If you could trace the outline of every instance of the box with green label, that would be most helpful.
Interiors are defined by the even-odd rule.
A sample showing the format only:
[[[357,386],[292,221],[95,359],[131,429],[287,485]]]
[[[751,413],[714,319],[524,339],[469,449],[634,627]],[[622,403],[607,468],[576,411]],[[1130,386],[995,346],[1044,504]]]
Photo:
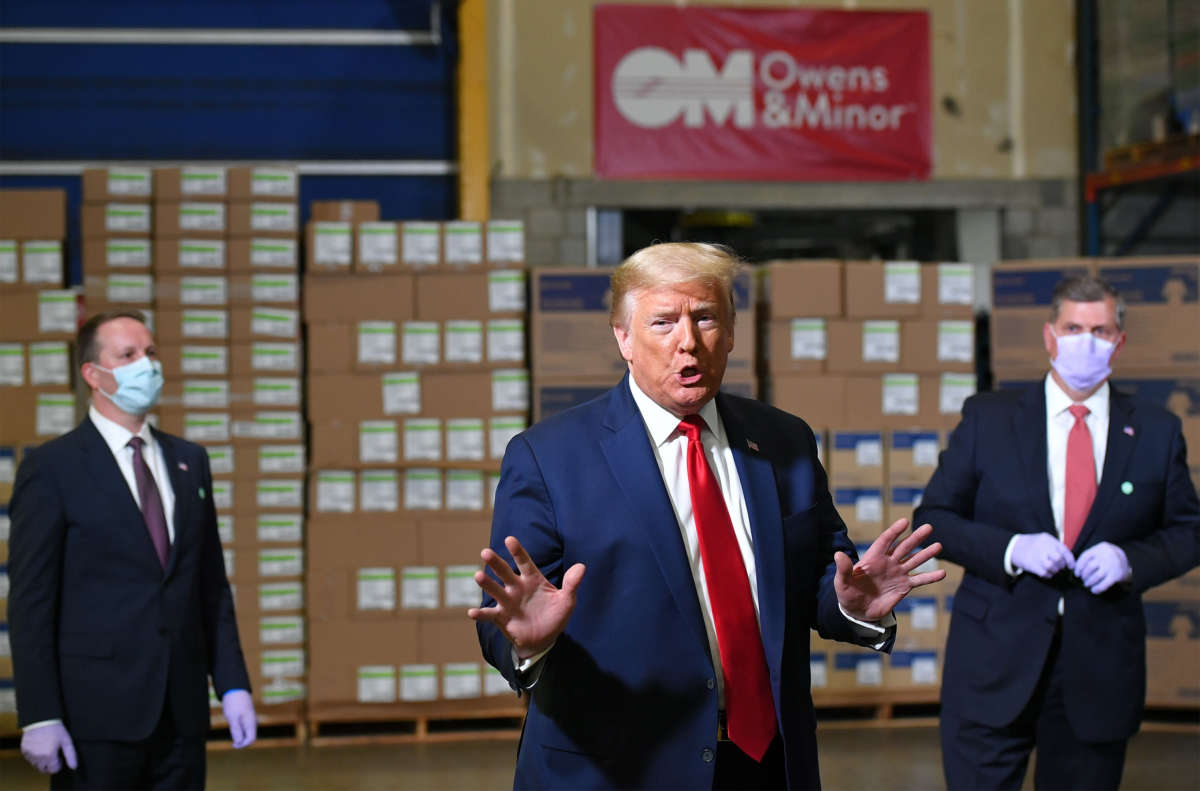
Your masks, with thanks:
[[[228,233],[230,237],[292,238],[299,236],[299,204],[293,200],[287,200],[258,198],[250,201],[231,201],[228,205]]]
[[[829,320],[827,325],[828,343],[828,357],[825,368],[831,373],[842,374],[852,374],[900,370],[902,366],[901,353],[901,322],[896,319],[839,320]]]
[[[3,418],[0,422],[0,444],[27,444],[40,443],[70,431],[77,426],[82,410],[70,388],[25,386],[0,387],[0,414]]]
[[[156,231],[153,204],[143,200],[132,199],[99,203],[85,203],[81,208],[81,229],[85,239],[101,237],[113,238],[130,237],[145,237]]]
[[[171,201],[208,200],[224,201],[228,194],[228,170],[223,166],[197,165],[177,167],[155,168],[153,175],[153,194],[156,201],[165,202]]]
[[[766,358],[767,371],[774,373],[786,372],[815,374],[824,372],[828,355],[828,319],[816,316],[805,318],[791,318],[775,319],[768,322]]]
[[[221,199],[203,195],[196,195],[183,200],[171,201],[156,200],[154,204],[154,233],[156,238],[178,237],[222,239],[228,234],[228,217],[227,206]]]
[[[903,369],[920,373],[934,373],[947,372],[970,373],[975,371],[975,322],[973,318],[965,319],[926,318],[900,321],[900,334],[901,342],[900,355]]]
[[[0,337],[8,342],[22,342],[50,340],[70,341],[74,340],[79,318],[79,294],[77,289],[40,289],[34,286],[16,285],[0,289]]]
[[[82,195],[85,202],[93,203],[114,200],[150,200],[153,196],[154,181],[151,167],[86,168],[82,174]]]
[[[84,276],[99,276],[113,273],[148,274],[157,271],[155,246],[149,235],[138,238],[134,237],[120,238],[90,237],[84,240],[82,248],[82,263]]]

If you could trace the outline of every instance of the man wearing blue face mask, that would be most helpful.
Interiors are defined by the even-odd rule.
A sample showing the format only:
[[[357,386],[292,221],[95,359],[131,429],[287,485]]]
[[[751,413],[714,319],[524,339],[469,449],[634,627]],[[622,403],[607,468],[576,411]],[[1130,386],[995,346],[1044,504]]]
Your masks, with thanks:
[[[202,447],[152,429],[145,420],[161,394],[162,374],[152,336],[137,312],[96,315],[82,326],[77,336],[78,371],[92,393],[89,415],[76,429],[26,454],[18,471],[11,504],[9,624],[22,752],[38,770],[51,775],[51,788],[203,788],[205,776],[205,742],[209,724],[208,677],[221,699],[236,748],[255,740],[255,717],[217,530],[208,458]]]
[[[1145,624],[1140,594],[1200,564],[1200,503],[1189,475],[1180,420],[1162,408],[1134,401],[1110,386],[1111,363],[1124,346],[1124,304],[1116,290],[1104,280],[1089,276],[1068,278],[1057,285],[1043,339],[1051,369],[1043,381],[1023,391],[983,393],[969,399],[914,518],[933,525],[932,539],[943,542],[943,557],[964,567],[964,578],[955,596],[943,676],[941,732],[945,775],[949,789],[1020,789],[1032,749],[1037,748],[1035,783],[1037,789],[1116,789],[1120,783],[1127,740],[1139,729],[1145,699]]]

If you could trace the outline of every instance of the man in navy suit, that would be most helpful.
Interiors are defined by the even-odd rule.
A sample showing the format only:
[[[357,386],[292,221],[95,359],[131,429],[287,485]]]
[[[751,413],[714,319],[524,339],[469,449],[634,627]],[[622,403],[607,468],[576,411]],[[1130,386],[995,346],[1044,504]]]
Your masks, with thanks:
[[[912,552],[929,533],[928,525],[901,541],[907,519],[888,528],[859,562],[832,503],[812,432],[802,420],[753,400],[718,393],[733,340],[732,282],[739,263],[726,249],[707,244],[660,244],[639,251],[613,272],[611,324],[629,373],[607,394],[532,427],[509,443],[502,465],[490,546],[481,553],[489,571],[475,574],[485,595],[481,607],[471,609],[486,659],[531,700],[516,765],[516,788],[819,788],[808,657],[810,632],[888,651],[894,638],[893,606],[913,588],[942,579],[944,571],[908,575],[939,548]]]
[[[202,788],[205,780],[205,742],[209,724],[208,676],[221,697],[236,748],[255,740],[254,713],[217,531],[208,458],[204,448],[150,428],[145,419],[161,392],[162,375],[152,337],[138,313],[114,313],[95,316],[81,327],[76,344],[81,376],[93,393],[89,415],[76,429],[26,454],[18,471],[11,506],[9,623],[22,753],[41,772],[52,774],[51,788]]]
[[[1200,564],[1200,508],[1188,471],[1180,420],[1161,408],[1134,401],[1109,386],[1110,364],[1124,345],[1124,304],[1112,285],[1091,276],[1070,278],[1057,285],[1043,339],[1052,368],[1043,381],[1023,391],[983,393],[969,399],[915,516],[931,523],[948,559],[964,566],[965,576],[955,596],[943,678],[941,728],[945,776],[950,789],[1019,789],[1031,750],[1037,748],[1035,783],[1038,789],[1116,789],[1120,783],[1127,739],[1139,729],[1145,694],[1145,624],[1140,593]]]

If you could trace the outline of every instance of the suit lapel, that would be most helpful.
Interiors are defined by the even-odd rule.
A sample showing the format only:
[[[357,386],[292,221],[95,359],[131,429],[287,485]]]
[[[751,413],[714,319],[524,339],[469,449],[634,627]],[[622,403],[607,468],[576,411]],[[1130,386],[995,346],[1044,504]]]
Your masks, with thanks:
[[[130,539],[149,563],[159,568],[159,562],[142,514],[136,500],[109,447],[90,419],[85,419],[78,429],[84,466],[97,487],[97,492],[104,492],[113,505],[115,529]]]
[[[1056,535],[1055,523],[1050,498],[1047,459],[1048,450],[1046,432],[1047,420],[1044,381],[1026,389],[1021,406],[1014,418],[1014,433],[1020,444],[1026,482],[1026,490],[1030,496],[1039,529]]]
[[[171,544],[166,572],[168,576],[175,570],[179,553],[177,549],[181,544],[185,528],[185,520],[181,519],[181,502],[186,496],[185,488],[188,484],[178,460],[177,449],[170,436],[152,428],[152,432],[162,452],[164,464],[172,487],[173,503],[171,519],[174,529],[174,539]]]
[[[1074,548],[1077,553],[1088,545],[1092,536],[1108,511],[1111,501],[1124,479],[1127,466],[1136,442],[1136,426],[1132,402],[1128,398],[1112,389],[1110,384],[1110,412],[1104,463],[1096,496]],[[1124,431],[1128,427],[1133,433]]]

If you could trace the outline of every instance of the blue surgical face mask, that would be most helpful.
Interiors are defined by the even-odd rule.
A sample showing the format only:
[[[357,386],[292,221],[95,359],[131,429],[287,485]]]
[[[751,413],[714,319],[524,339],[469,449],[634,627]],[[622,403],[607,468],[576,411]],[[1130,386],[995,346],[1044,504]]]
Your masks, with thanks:
[[[134,362],[111,369],[92,363],[97,369],[111,373],[116,380],[117,388],[116,393],[109,393],[98,387],[99,392],[125,413],[133,415],[143,415],[155,406],[159,399],[163,384],[163,377],[160,363],[144,356]]]

